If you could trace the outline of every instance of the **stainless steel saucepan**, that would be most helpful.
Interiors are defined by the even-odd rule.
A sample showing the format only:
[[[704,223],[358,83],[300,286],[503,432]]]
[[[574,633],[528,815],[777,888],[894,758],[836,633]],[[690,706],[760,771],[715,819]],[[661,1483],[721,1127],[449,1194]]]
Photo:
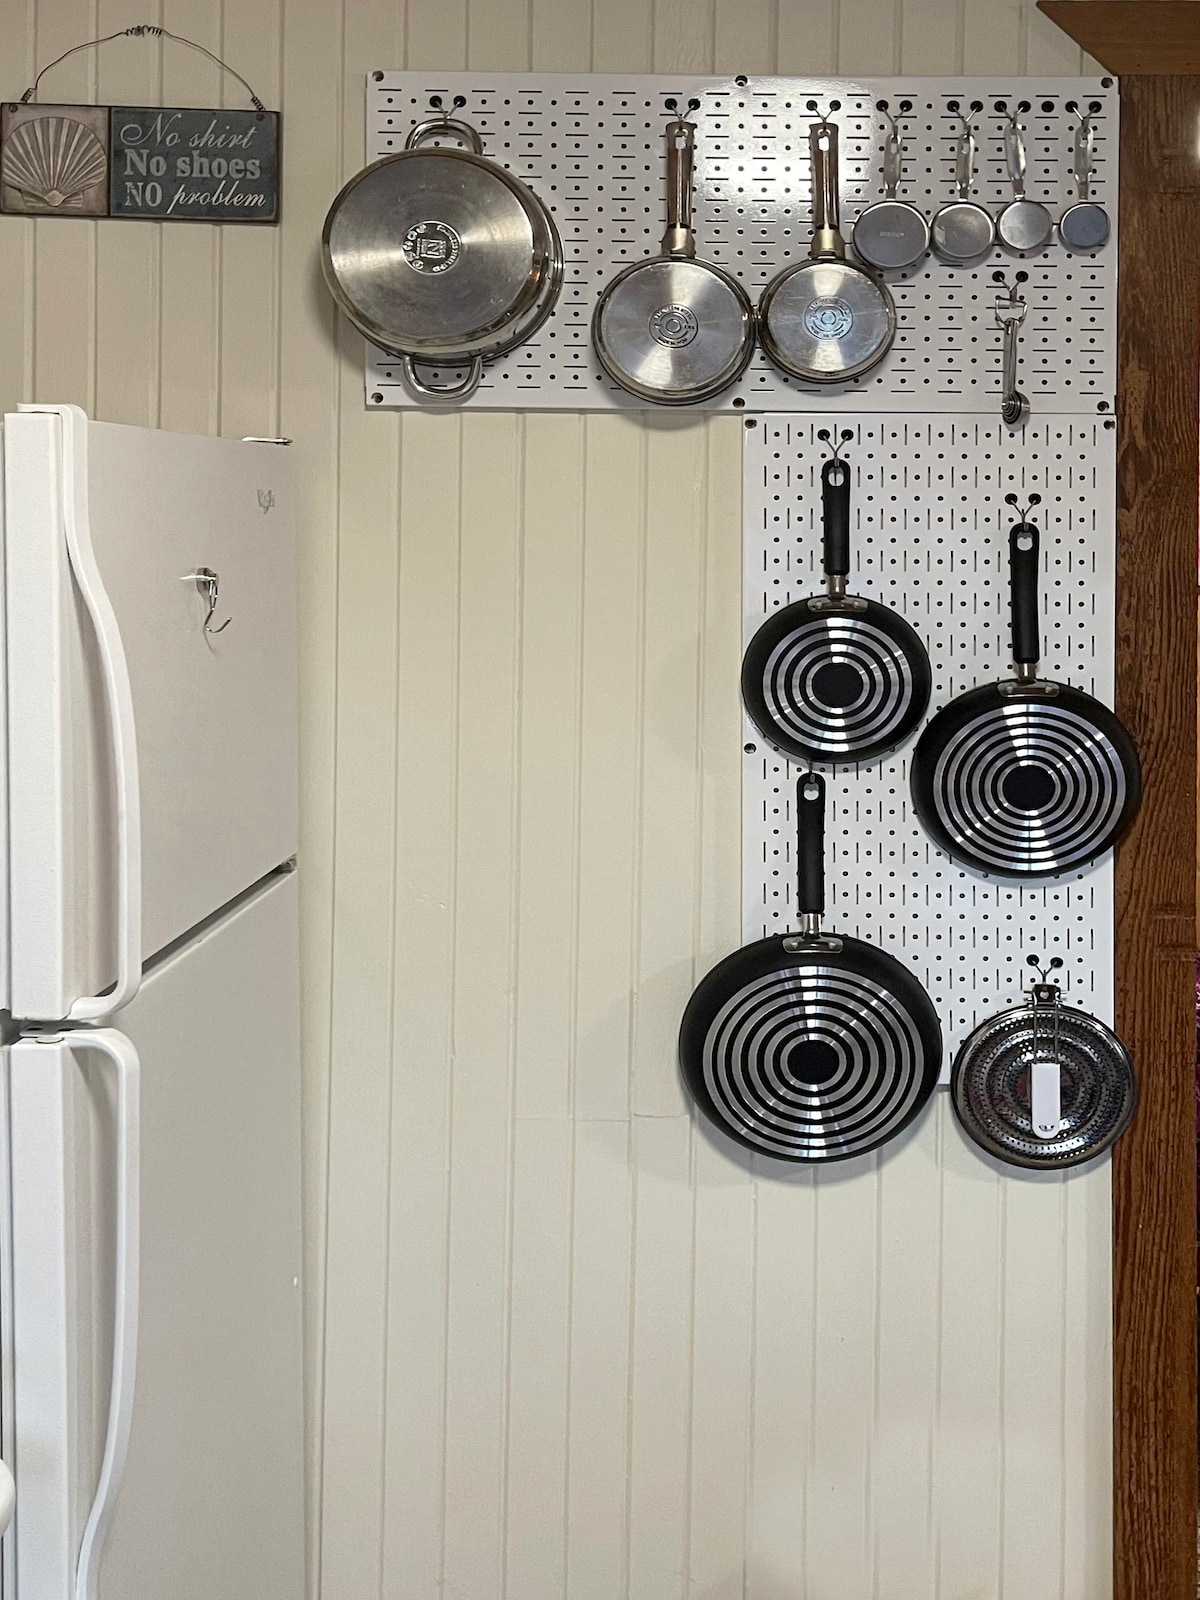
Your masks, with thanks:
[[[322,261],[327,286],[343,313],[368,340],[401,359],[404,384],[421,401],[465,401],[479,385],[483,361],[525,343],[550,315],[561,289],[564,259],[558,234],[547,207],[512,173],[484,156],[478,132],[466,122],[441,116],[413,127],[402,152],[373,163],[348,182],[331,205],[323,230]],[[422,380],[417,369],[465,367],[469,369],[463,381],[446,386]],[[450,135],[462,144],[427,147],[429,139]]]

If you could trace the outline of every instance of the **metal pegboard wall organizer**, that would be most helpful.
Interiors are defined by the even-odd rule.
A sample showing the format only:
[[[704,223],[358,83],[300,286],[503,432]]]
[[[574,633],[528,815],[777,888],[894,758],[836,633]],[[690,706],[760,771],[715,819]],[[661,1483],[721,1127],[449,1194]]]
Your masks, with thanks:
[[[1112,399],[1114,383],[1117,96],[1110,79],[729,79],[512,74],[376,72],[367,79],[367,157],[371,160],[398,153],[412,125],[461,99],[460,113],[480,130],[486,152],[528,182],[552,210],[563,239],[567,275],[557,309],[531,342],[485,365],[481,388],[468,405],[486,409],[639,409],[646,404],[618,389],[599,369],[591,349],[588,324],[602,288],[622,267],[657,250],[663,228],[667,102],[697,101],[696,229],[699,253],[732,271],[754,298],[780,267],[806,255],[811,231],[807,131],[814,114],[840,106],[843,230],[880,191],[884,101],[899,114],[906,148],[901,194],[930,214],[951,197],[957,126],[950,104],[971,108],[980,148],[974,196],[995,211],[1012,195],[1003,155],[1004,114],[1022,105],[1029,160],[1028,189],[1057,215],[1073,200],[1071,102],[1097,106],[1095,196],[1114,218],[1113,236],[1097,253],[1073,254],[1057,242],[1025,259],[999,247],[972,268],[949,267],[930,256],[911,271],[886,274],[897,304],[899,332],[883,366],[844,386],[800,384],[771,368],[760,350],[742,380],[706,404],[709,409],[765,410],[878,409],[894,401],[960,411],[991,411],[999,403],[1000,333],[994,322],[995,270],[1025,271],[1029,311],[1021,340],[1021,380],[1036,409],[1092,413]],[[412,406],[394,361],[369,349],[365,384],[368,406]]]
[[[1003,496],[1042,494],[1036,516],[1043,533],[1040,617],[1044,674],[1088,690],[1111,706],[1114,686],[1115,433],[1111,421],[1060,414],[1036,418],[1014,435],[997,419],[964,416],[843,413],[816,418],[775,415],[746,420],[744,495],[744,635],[747,643],[769,612],[821,589],[821,465],[829,453],[820,430],[853,430],[843,451],[852,471],[852,591],[886,603],[911,621],[927,647],[933,672],[932,713],[957,693],[1011,673],[1007,533],[1015,515]],[[1111,852],[1089,868],[1040,884],[1020,884],[959,868],[933,845],[918,825],[909,797],[910,743],[879,763],[831,768],[827,828],[828,928],[870,940],[904,961],[928,988],[946,1030],[947,1060],[976,1023],[1020,1000],[1027,954],[1063,956],[1065,998],[1112,1022],[1113,874]],[[795,872],[793,795],[800,768],[780,755],[747,720],[743,772],[743,909],[746,940],[793,927]]]

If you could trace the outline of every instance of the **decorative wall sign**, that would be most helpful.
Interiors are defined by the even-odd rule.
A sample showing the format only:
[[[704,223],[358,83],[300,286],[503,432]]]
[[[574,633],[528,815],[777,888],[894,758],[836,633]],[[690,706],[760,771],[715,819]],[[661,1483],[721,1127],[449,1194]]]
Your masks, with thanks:
[[[109,111],[108,107],[22,104],[6,104],[0,117],[0,211],[10,214],[97,217],[108,214],[109,140]]]
[[[0,213],[13,215],[94,217],[269,224],[279,221],[279,114],[268,110],[242,76],[206,48],[156,25],[138,24],[73,47],[43,67],[19,101],[5,104],[0,115]],[[41,105],[32,99],[44,74],[69,56],[121,37],[163,38],[195,49],[238,79],[249,95],[254,110]]]
[[[112,107],[110,130],[110,216],[169,220],[191,220],[272,223],[278,220],[278,116],[277,112]]]

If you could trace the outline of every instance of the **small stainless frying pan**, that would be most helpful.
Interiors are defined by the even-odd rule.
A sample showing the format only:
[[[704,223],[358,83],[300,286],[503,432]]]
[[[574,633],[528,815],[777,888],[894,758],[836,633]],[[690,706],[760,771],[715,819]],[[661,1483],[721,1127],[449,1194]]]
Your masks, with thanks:
[[[813,234],[809,259],[785,268],[768,283],[759,301],[759,340],[768,359],[785,373],[805,381],[828,384],[846,381],[875,367],[889,351],[896,332],[896,309],[889,290],[870,270],[846,260],[846,245],[839,230],[838,129],[824,118],[811,125],[809,134],[813,188]]]
[[[1137,1105],[1137,1083],[1133,1064],[1120,1038],[1098,1018],[1062,1003],[1060,986],[1051,975],[1063,962],[1055,956],[1030,987],[1027,1004],[993,1016],[978,1026],[957,1052],[951,1075],[951,1101],[963,1130],[981,1149],[1007,1163],[1031,1169],[1052,1170],[1076,1166],[1107,1150],[1128,1127]],[[1039,957],[1030,954],[1027,964],[1039,969]]]
[[[685,405],[708,399],[736,380],[748,365],[754,350],[754,311],[748,296],[736,280],[712,262],[698,260],[692,227],[694,123],[677,116],[667,124],[667,224],[659,254],[628,266],[605,287],[591,320],[593,344],[603,369],[619,386],[642,399],[658,404]]]

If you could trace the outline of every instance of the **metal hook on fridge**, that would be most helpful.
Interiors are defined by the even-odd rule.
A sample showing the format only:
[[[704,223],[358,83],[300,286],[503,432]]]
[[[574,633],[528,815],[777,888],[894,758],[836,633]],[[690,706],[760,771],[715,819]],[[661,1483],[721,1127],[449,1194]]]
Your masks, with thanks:
[[[202,627],[205,634],[211,636],[224,631],[233,619],[229,616],[219,625],[214,627],[213,623],[219,600],[219,576],[214,570],[207,567],[200,567],[180,580],[194,583],[197,590],[206,601],[207,611]]]

